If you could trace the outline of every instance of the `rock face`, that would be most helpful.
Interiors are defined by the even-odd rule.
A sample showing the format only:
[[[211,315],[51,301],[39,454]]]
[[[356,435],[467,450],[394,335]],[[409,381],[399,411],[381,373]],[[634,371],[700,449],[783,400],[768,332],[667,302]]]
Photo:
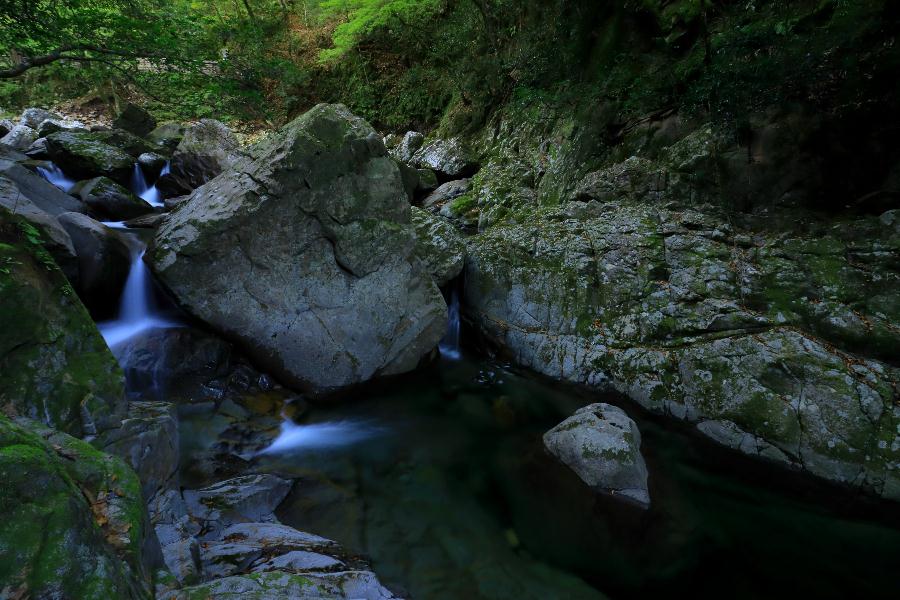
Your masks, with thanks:
[[[151,599],[150,578],[144,550],[148,540],[149,527],[137,477],[122,461],[100,452],[84,442],[23,419],[15,422],[0,414],[0,475],[4,483],[0,491],[0,508],[5,516],[0,523],[0,582],[0,595],[10,598],[82,598],[87,600],[130,599]]]
[[[900,409],[897,399],[900,306],[897,302],[900,278],[896,270],[900,241],[895,228],[872,216],[818,223],[806,213],[778,217],[783,230],[766,223],[739,226],[711,206],[702,211],[680,208],[671,189],[663,196],[636,185],[638,197],[624,193],[617,202],[576,202],[531,214],[527,223],[496,226],[470,240],[465,307],[484,333],[508,349],[518,362],[551,376],[625,393],[650,410],[699,424],[700,431],[729,446],[891,498],[900,498]]]
[[[253,149],[251,155],[191,195],[159,228],[151,252],[153,269],[185,309],[233,339],[238,339],[256,359],[289,382],[317,391],[333,390],[379,376],[409,371],[436,346],[445,329],[446,307],[436,286],[415,256],[415,239],[399,171],[370,126],[340,105],[320,105]]]
[[[99,139],[97,133],[82,133],[58,132],[47,137],[47,151],[52,160],[69,176],[77,178],[88,178],[103,175],[122,184],[127,184],[132,173],[134,158],[124,151]]]
[[[222,123],[212,119],[204,119],[185,130],[171,159],[169,172],[161,177],[156,186],[165,197],[172,197],[187,194],[209,181],[234,164],[241,156],[237,137]]]
[[[544,445],[550,452],[573,470],[587,484],[596,491],[627,499],[644,508],[649,507],[650,499],[647,486],[648,472],[640,451],[641,439],[637,425],[620,409],[604,402],[584,407],[543,435]]]
[[[460,274],[464,265],[466,253],[464,240],[457,230],[445,220],[417,207],[411,207],[412,222],[416,233],[416,252],[420,259],[425,265],[437,285],[442,287]]]
[[[118,425],[125,413],[124,382],[122,372],[74,291],[40,242],[40,234],[34,227],[3,212],[0,216],[0,316],[0,403],[6,412],[40,420],[53,427],[78,436],[93,435]]]

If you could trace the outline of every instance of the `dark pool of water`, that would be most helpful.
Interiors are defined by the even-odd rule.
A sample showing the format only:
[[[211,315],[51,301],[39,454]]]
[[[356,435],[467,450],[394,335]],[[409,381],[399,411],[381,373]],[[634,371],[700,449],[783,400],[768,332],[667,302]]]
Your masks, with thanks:
[[[421,372],[361,391],[353,401],[311,411],[302,425],[319,424],[319,429],[296,429],[277,452],[255,458],[255,468],[298,478],[293,493],[278,511],[281,520],[293,526],[338,540],[351,550],[368,556],[384,583],[416,599],[534,599],[674,597],[757,598],[896,598],[900,592],[900,522],[896,506],[874,501],[819,482],[747,459],[636,410],[634,405],[523,376],[498,365],[466,359],[441,363]],[[577,477],[542,451],[541,434],[585,403],[608,400],[623,406],[639,423],[650,474],[652,508],[646,512],[590,493]]]

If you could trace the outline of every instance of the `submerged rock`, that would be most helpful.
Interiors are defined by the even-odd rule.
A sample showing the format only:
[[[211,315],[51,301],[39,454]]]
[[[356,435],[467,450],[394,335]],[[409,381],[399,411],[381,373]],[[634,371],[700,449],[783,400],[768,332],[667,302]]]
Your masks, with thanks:
[[[543,435],[543,441],[546,449],[568,466],[587,484],[596,491],[627,499],[644,508],[649,507],[650,501],[647,485],[648,472],[643,458],[640,452],[641,436],[636,424],[620,409],[604,402],[584,407]]]
[[[0,349],[0,403],[8,414],[26,416],[77,436],[95,435],[118,425],[125,413],[124,380],[120,369],[83,305],[51,257],[41,245],[39,232],[31,226],[0,211]]]
[[[198,330],[184,327],[174,328],[152,329],[117,346],[114,351],[125,373],[130,389],[151,389],[163,392],[213,378],[224,374],[228,370],[231,347],[227,342]]]
[[[87,443],[23,419],[15,422],[0,414],[0,477],[4,483],[0,490],[0,508],[4,516],[0,523],[0,595],[11,598],[73,598],[95,600],[152,598],[148,560],[151,555],[146,545],[151,543],[146,511],[136,475],[120,460],[100,452]]]
[[[287,381],[314,391],[333,390],[377,377],[409,371],[435,348],[445,329],[446,307],[439,291],[414,255],[415,237],[398,169],[372,128],[341,105],[319,105],[253,149],[251,156],[195,192],[166,219],[158,231],[150,255],[155,272],[187,311],[232,339],[238,339],[253,358]]]

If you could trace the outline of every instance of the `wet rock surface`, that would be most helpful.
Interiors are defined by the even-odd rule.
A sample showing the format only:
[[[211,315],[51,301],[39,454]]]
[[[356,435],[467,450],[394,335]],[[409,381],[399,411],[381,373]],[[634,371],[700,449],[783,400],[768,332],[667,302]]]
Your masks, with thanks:
[[[898,493],[896,367],[893,363],[898,345],[896,291],[897,233],[873,217],[809,224],[805,231],[733,224],[713,207],[702,209],[630,200],[577,202],[545,211],[529,223],[496,226],[469,241],[466,306],[473,321],[521,363],[548,375],[600,388],[620,390],[651,410],[699,424],[701,431],[730,446],[894,499]],[[628,184],[641,195],[654,192]]]
[[[636,424],[621,409],[608,404],[600,403],[584,407],[543,435],[543,442],[548,451],[576,472],[581,479],[594,490],[633,502],[643,508],[649,507],[650,501],[647,484],[648,471],[640,452],[641,438]]]
[[[195,192],[162,223],[151,251],[154,270],[184,308],[226,336],[237,339],[250,355],[283,380],[313,391],[330,391],[377,377],[409,371],[436,346],[444,330],[447,309],[438,290],[414,255],[415,237],[398,169],[371,127],[339,105],[320,105],[253,149],[249,157]]]

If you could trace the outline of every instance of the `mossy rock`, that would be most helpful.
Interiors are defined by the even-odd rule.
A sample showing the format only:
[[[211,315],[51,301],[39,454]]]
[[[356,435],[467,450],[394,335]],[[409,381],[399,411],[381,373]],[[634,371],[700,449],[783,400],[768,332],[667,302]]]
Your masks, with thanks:
[[[35,419],[77,436],[92,435],[118,425],[125,413],[124,376],[86,310],[50,255],[42,246],[40,233],[31,225],[2,211],[0,215],[0,404],[6,412]]]
[[[90,444],[25,419],[14,421],[0,414],[0,476],[4,482],[0,495],[0,509],[4,515],[0,527],[0,596],[17,598],[140,599],[151,598],[148,571],[143,563],[143,551],[149,527],[137,477],[121,460],[97,451]]]
[[[135,161],[135,157],[123,150],[106,142],[113,142],[117,132],[74,133],[70,132],[58,132],[47,137],[46,145],[49,156],[68,176],[78,178],[88,178],[104,175],[122,184],[128,184]],[[148,144],[146,149],[141,152],[152,151]]]

